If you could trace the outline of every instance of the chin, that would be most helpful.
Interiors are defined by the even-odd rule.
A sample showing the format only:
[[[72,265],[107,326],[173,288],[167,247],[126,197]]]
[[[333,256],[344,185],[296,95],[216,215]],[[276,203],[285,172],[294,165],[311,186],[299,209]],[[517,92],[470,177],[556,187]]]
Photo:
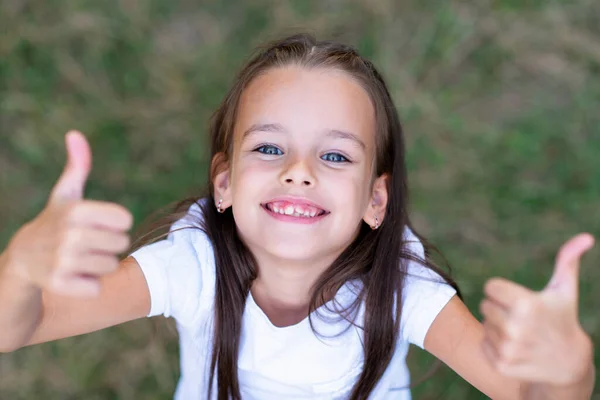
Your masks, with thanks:
[[[251,240],[247,242],[250,249],[255,249],[259,252],[271,258],[282,260],[280,261],[300,262],[304,261],[309,262],[332,253],[316,243],[312,240],[308,238],[303,239],[291,238],[284,240],[280,237],[276,237],[268,235],[257,235],[256,238],[260,238],[260,240]]]
[[[298,261],[303,260],[311,260],[320,255],[327,254],[327,251],[316,244],[310,242],[314,241],[309,238],[304,239],[290,238],[288,240],[284,240],[280,237],[273,237],[271,241],[264,237],[261,245],[268,253],[278,258]]]

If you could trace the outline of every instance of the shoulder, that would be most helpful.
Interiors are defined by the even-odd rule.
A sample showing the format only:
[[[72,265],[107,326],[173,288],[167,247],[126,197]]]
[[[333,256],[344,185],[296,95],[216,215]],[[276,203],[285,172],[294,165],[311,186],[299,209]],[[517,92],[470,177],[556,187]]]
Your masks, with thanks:
[[[183,216],[177,220],[170,226],[168,234],[165,239],[154,242],[141,248],[157,257],[170,260],[171,263],[180,259],[188,261],[191,265],[195,265],[203,261],[207,257],[213,257],[213,248],[210,240],[203,227],[203,222],[204,218],[202,209],[202,205],[207,199],[201,199],[190,205]]]
[[[407,226],[405,226],[402,233],[404,245],[405,246],[404,250],[409,252],[412,254],[421,258],[424,258],[424,247],[422,243],[412,230]]]
[[[456,293],[455,289],[441,276],[433,270],[412,259],[403,259],[405,273],[402,296],[401,331],[403,339],[422,348],[424,347],[424,341],[429,328],[439,313]],[[410,256],[419,260],[425,261],[424,245],[407,226],[404,231],[404,253],[409,253]]]
[[[173,223],[170,228],[167,240],[172,243],[177,247],[188,247],[192,249],[196,256],[200,256],[199,261],[202,261],[203,256],[213,256],[213,247],[211,242],[203,227],[204,217],[202,207],[208,199],[200,199],[188,207],[184,216]]]
[[[444,278],[432,269],[423,264],[426,262],[425,250],[422,242],[409,227],[405,227],[403,234],[404,243],[403,256],[404,267],[406,274],[404,287],[406,288],[409,285],[418,285],[420,282],[425,281],[433,284],[448,285]],[[415,258],[420,261],[417,261],[411,258]],[[407,254],[410,258],[406,258]]]
[[[182,217],[172,224],[170,231],[172,232],[177,229],[184,228],[191,228],[200,227],[202,222],[204,219],[202,208],[209,199],[203,198],[192,203],[187,209]]]
[[[206,233],[201,229],[202,215],[201,200],[189,207],[186,214],[172,225],[166,238],[142,247],[131,254],[137,261],[146,279],[150,293],[151,301],[151,309],[148,316],[163,315],[167,317],[174,316],[182,325],[189,325],[195,320],[201,304],[206,304],[206,299],[210,299],[214,290],[215,273],[214,268],[214,253],[212,245]]]

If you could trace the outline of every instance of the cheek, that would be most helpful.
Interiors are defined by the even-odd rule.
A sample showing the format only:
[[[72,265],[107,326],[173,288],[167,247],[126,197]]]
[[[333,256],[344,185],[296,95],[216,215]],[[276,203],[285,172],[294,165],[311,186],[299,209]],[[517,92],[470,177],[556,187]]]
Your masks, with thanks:
[[[249,160],[244,163],[240,163],[239,173],[241,179],[251,178],[255,176],[261,176],[267,174],[271,174],[275,171],[274,164],[270,163],[260,160]]]
[[[330,197],[335,200],[339,207],[342,207],[353,214],[357,214],[362,217],[370,198],[369,185],[369,179],[365,179],[361,174],[340,175],[334,175],[320,180],[320,184],[326,189]]]
[[[369,174],[363,174],[357,182],[355,189],[356,193],[356,203],[362,218],[368,207],[371,200],[372,194],[372,188],[371,184],[372,182],[371,178]]]
[[[234,198],[236,195],[244,195],[247,193],[251,193],[262,190],[273,180],[277,173],[277,169],[272,165],[260,160],[242,159],[233,167],[232,182],[232,187],[234,194]]]

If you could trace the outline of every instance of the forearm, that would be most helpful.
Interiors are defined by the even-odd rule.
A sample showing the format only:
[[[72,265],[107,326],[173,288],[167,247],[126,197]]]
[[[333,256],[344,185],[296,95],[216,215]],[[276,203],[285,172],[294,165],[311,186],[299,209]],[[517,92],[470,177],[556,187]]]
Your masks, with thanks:
[[[524,400],[587,400],[591,399],[595,381],[595,367],[591,362],[586,373],[582,379],[578,382],[568,386],[560,386],[548,384],[530,384],[522,387],[522,394],[521,398]]]
[[[10,271],[9,258],[7,253],[0,253],[0,352],[6,352],[13,351],[21,347],[27,343],[35,331],[41,319],[43,307],[41,290]]]

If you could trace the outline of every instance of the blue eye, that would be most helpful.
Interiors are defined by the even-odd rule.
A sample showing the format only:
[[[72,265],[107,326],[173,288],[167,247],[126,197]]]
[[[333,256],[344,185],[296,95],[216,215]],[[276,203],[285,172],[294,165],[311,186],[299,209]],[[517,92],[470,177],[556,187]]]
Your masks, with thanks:
[[[254,150],[260,153],[268,155],[283,155],[283,152],[278,148],[272,145],[263,145]]]
[[[320,158],[326,161],[334,162],[338,163],[339,162],[350,162],[347,158],[342,155],[338,153],[328,153],[324,155]]]

